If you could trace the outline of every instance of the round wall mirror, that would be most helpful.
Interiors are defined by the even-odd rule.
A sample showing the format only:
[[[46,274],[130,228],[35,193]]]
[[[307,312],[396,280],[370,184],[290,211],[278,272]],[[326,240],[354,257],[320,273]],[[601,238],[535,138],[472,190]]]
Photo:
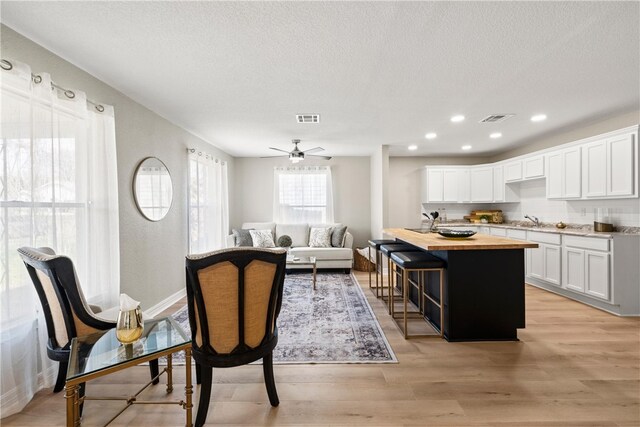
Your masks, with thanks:
[[[173,195],[171,176],[165,164],[157,158],[153,157],[149,157],[142,160],[136,169],[133,183],[134,199],[139,210],[144,217],[151,221],[158,221],[164,218],[171,207]]]

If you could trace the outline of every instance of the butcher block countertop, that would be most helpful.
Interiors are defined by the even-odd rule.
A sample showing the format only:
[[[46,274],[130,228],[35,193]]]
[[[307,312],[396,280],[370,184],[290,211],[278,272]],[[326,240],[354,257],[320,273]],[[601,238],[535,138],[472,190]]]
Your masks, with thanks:
[[[406,242],[422,249],[430,251],[447,250],[489,250],[512,249],[537,248],[538,244],[530,242],[483,234],[478,234],[466,239],[449,239],[439,235],[438,233],[421,233],[401,228],[391,228],[382,230],[385,234]]]

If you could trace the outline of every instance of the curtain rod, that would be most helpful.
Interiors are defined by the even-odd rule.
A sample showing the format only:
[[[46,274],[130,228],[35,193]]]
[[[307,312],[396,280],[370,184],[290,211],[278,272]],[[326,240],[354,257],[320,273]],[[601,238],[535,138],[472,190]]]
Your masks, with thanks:
[[[52,80],[51,87],[59,90],[63,92],[66,97],[70,99],[74,99],[76,95],[72,90],[66,89],[56,84]],[[9,61],[5,59],[0,59],[0,68],[6,71],[9,71],[13,69],[13,64]],[[98,112],[104,112],[105,109],[104,106],[87,98],[86,101],[94,106]],[[31,77],[34,83],[39,84],[42,82],[42,76],[31,73]]]
[[[217,162],[215,163],[219,162],[223,165],[227,163],[223,160],[217,158],[212,155],[207,153],[200,150],[196,150],[195,148],[187,148],[188,153],[196,154],[199,156],[203,156],[208,159],[214,160]]]

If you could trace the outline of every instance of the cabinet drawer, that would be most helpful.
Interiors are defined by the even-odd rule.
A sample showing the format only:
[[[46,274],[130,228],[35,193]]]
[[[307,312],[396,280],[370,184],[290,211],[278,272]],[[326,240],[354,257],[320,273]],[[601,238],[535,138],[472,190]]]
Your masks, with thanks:
[[[587,237],[571,236],[564,236],[564,242],[565,246],[578,248],[595,250],[602,251],[609,251],[609,239]]]
[[[508,229],[491,227],[491,235],[506,237],[507,235],[507,230]]]
[[[528,240],[540,243],[545,243],[557,245],[561,245],[561,237],[559,234],[549,233],[540,232],[528,231]]]
[[[525,240],[527,239],[526,230],[520,230],[508,229],[507,232],[507,237],[520,240]]]

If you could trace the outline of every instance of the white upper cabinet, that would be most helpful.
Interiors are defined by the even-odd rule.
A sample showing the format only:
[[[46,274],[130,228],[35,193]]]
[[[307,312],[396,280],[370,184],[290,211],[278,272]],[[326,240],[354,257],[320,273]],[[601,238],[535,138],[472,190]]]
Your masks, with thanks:
[[[470,168],[458,169],[458,202],[471,202],[471,189],[470,172]]]
[[[513,182],[522,180],[522,161],[518,160],[513,162],[507,163],[504,168],[504,177],[506,182]]]
[[[452,202],[454,203],[458,201],[458,171],[455,169],[450,169],[446,170],[443,170],[443,202]]]
[[[471,168],[471,198],[472,202],[493,202],[493,168],[489,166],[484,166],[482,167],[477,167]]]
[[[493,202],[505,202],[505,185],[503,173],[503,166],[493,166]]]
[[[531,179],[540,178],[544,177],[544,155],[537,155],[539,156],[527,157],[523,160],[523,179]]]
[[[546,169],[547,189],[547,198],[552,199],[567,199],[580,198],[582,193],[581,190],[582,184],[581,169],[581,151],[580,147],[573,147],[563,150],[555,151],[547,155]]]
[[[583,189],[585,198],[615,198],[638,197],[638,160],[637,133],[627,133],[587,144],[583,148]]]
[[[453,168],[449,169],[437,168],[431,168],[427,167],[423,170],[422,181],[422,203],[458,203],[458,183],[459,179],[458,174],[459,170]]]
[[[607,164],[608,168],[607,173],[607,196],[628,196],[633,195],[635,190],[634,185],[634,161],[637,157],[634,147],[634,135],[627,134],[612,138],[607,140]]]
[[[439,169],[428,169],[427,172],[427,200],[424,202],[444,202],[444,187],[443,170]]]

